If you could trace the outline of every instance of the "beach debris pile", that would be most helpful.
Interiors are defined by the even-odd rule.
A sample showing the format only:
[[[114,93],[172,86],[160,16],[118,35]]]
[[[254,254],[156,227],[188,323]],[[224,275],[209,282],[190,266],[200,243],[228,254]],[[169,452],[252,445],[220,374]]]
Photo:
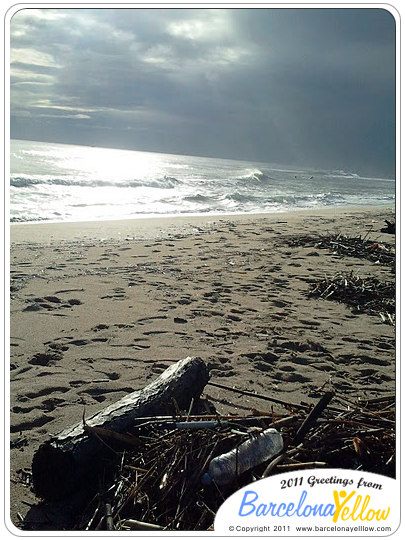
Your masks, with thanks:
[[[212,530],[216,513],[225,499],[242,487],[254,481],[284,472],[323,468],[334,468],[362,470],[395,477],[395,396],[353,401],[334,391],[320,391],[316,404],[275,401],[282,412],[275,412],[271,405],[267,411],[252,410],[251,414],[243,416],[214,414],[205,400],[193,401],[188,410],[181,412],[173,402],[173,414],[136,419],[124,442],[106,432],[89,430],[88,436],[100,438],[110,450],[110,459],[106,460],[104,469],[92,486],[92,492],[83,508],[75,512],[76,520],[71,525],[72,530],[100,531]],[[268,460],[233,478],[225,485],[203,481],[212,458],[239,447],[271,427],[282,436],[283,449]],[[245,391],[229,387],[240,402]],[[257,398],[272,402],[271,396],[256,394]],[[195,415],[194,410],[205,408],[208,413]],[[28,521],[25,528],[31,528]]]
[[[325,278],[314,282],[307,293],[308,297],[319,297],[324,299],[333,300],[343,303],[351,307],[354,311],[358,313],[362,312],[380,316],[383,322],[393,325],[395,324],[395,283],[391,281],[387,281],[383,282],[375,277],[369,277],[363,278],[351,272],[339,273],[330,278]]]
[[[327,236],[322,238],[318,246],[331,249],[335,253],[353,257],[366,259],[379,264],[394,266],[395,264],[395,247],[389,244],[382,242],[376,242],[371,240],[367,240],[365,236],[350,237],[341,234]]]
[[[239,417],[203,415],[199,416],[178,415],[164,418],[142,420],[133,430],[143,443],[142,448],[132,448],[117,455],[118,462],[112,480],[104,485],[92,500],[76,527],[81,530],[211,530],[216,513],[223,501],[238,489],[255,480],[282,472],[318,468],[342,468],[362,470],[392,476],[395,470],[395,396],[353,403],[340,396],[325,391],[316,406],[285,404],[286,414],[259,413],[253,410],[253,416]],[[284,450],[268,462],[257,466],[226,485],[205,484],[202,480],[212,458],[237,447],[269,425],[281,432],[284,442]],[[211,427],[198,428],[198,423],[211,422]],[[336,405],[330,405],[331,399]]]
[[[352,237],[339,233],[317,236],[305,235],[297,236],[287,240],[287,244],[292,247],[302,246],[309,247],[314,247],[322,249],[328,249],[336,254],[370,260],[375,263],[391,266],[395,271],[395,246],[388,243],[379,241],[367,240],[368,232],[363,236]]]
[[[395,300],[396,290],[394,280],[383,281],[375,276],[362,277],[352,272],[344,272],[317,280],[310,280],[310,287],[307,296],[333,300],[346,304],[358,313],[366,313],[379,316],[385,324],[395,325]],[[321,249],[328,249],[333,253],[338,255],[365,259],[377,264],[390,267],[391,273],[395,273],[395,246],[387,243],[367,240],[368,232],[364,236],[350,237],[341,233],[318,236],[304,235],[288,239],[287,244],[292,247],[313,247]]]

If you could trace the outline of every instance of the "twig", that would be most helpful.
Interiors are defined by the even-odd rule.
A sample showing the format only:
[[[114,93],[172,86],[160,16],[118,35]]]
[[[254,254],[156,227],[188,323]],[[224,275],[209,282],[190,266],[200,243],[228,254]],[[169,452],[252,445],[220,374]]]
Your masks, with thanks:
[[[262,478],[264,478],[268,477],[274,468],[284,459],[285,455],[286,454],[281,454],[272,460],[268,466],[266,468],[262,475]]]
[[[317,419],[328,405],[333,396],[333,392],[326,392],[319,401],[314,407],[298,430],[294,439],[294,441],[296,444],[301,442],[305,436]]]
[[[241,390],[217,383],[210,381],[206,384],[213,386],[223,389],[231,391],[244,395],[280,404],[288,408],[296,408],[304,410],[308,410],[308,405],[297,404],[293,403],[289,403],[278,399],[263,395],[252,392]]]
[[[112,513],[111,505],[110,503],[106,503],[105,506],[105,513],[106,527],[108,531],[110,531],[114,530],[114,523]]]
[[[281,471],[293,470],[298,469],[309,469],[315,467],[326,467],[329,465],[325,462],[311,461],[313,462],[299,463],[291,463],[282,465],[278,465],[278,469]]]
[[[163,527],[160,526],[155,524],[143,522],[137,520],[131,519],[125,519],[121,524],[122,529],[143,531],[151,530],[152,531],[159,530],[163,530]]]

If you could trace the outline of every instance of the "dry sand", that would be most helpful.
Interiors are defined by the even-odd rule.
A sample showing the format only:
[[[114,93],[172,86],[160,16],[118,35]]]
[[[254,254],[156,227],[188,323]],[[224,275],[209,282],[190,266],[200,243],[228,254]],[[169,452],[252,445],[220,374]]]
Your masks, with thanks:
[[[10,361],[11,457],[10,511],[16,526],[37,501],[29,486],[29,474],[33,453],[48,436],[80,421],[85,407],[87,416],[150,382],[168,366],[187,356],[200,356],[211,368],[211,381],[291,402],[313,403],[320,397],[320,389],[332,389],[353,399],[380,396],[395,392],[395,329],[377,316],[354,312],[338,302],[306,297],[310,280],[345,271],[394,281],[390,268],[361,259],[339,256],[326,249],[289,246],[285,241],[295,235],[315,235],[338,232],[363,237],[371,228],[368,239],[395,244],[394,236],[380,232],[386,218],[393,220],[393,208],[376,207],[260,215],[192,217],[72,224],[16,224],[11,226],[11,356]],[[248,414],[253,407],[268,411],[272,404],[207,385],[205,394],[221,413]]]

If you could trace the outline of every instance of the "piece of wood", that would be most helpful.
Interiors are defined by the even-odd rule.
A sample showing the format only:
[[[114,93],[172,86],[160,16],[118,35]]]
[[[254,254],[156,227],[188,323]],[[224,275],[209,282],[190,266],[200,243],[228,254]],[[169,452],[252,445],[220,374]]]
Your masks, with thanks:
[[[123,434],[127,433],[133,426],[133,421],[138,417],[166,414],[173,405],[173,398],[181,408],[188,409],[191,400],[199,397],[209,379],[208,368],[200,357],[188,357],[167,368],[159,377],[146,387],[128,395],[81,422],[63,431],[40,446],[34,455],[32,465],[32,478],[34,491],[41,498],[49,500],[57,500],[65,497],[74,490],[89,481],[104,465],[105,459],[112,456],[111,439],[104,442],[101,435],[103,429]],[[92,430],[88,428],[101,428]]]
[[[106,503],[105,508],[105,515],[106,529],[109,531],[113,531],[114,529],[114,523],[112,513],[111,505],[110,503]]]
[[[308,410],[308,405],[304,405],[300,404],[286,402],[275,398],[263,395],[248,391],[238,389],[224,385],[219,383],[209,382],[209,385],[215,387],[222,389],[227,390],[244,395],[272,402],[283,405],[288,407],[292,407],[301,409]]]
[[[328,405],[334,395],[334,392],[325,392],[325,393],[314,407],[310,412],[296,433],[294,441],[297,444],[301,443],[305,436]]]
[[[137,520],[131,519],[127,519],[122,522],[121,526],[121,530],[134,530],[145,531],[150,530],[154,531],[159,530],[163,530],[163,527],[160,526],[155,524],[143,522]]]
[[[395,234],[395,222],[390,222],[389,220],[385,220],[386,226],[387,227],[381,228],[381,232],[387,233],[390,234]]]

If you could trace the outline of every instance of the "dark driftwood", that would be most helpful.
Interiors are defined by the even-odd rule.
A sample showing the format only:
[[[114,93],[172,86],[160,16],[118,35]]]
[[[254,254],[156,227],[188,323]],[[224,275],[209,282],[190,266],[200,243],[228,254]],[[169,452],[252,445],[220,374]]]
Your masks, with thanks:
[[[63,498],[88,480],[89,476],[100,470],[106,458],[112,455],[110,446],[116,442],[107,438],[104,442],[97,432],[102,433],[102,429],[124,434],[132,427],[135,418],[162,414],[167,414],[167,407],[173,408],[173,398],[181,409],[187,409],[192,399],[198,398],[209,379],[208,368],[199,357],[189,357],[169,367],[154,381],[146,387],[128,395],[80,423],[65,430],[40,446],[33,457],[32,470],[33,487],[36,494],[43,499],[54,500]],[[90,428],[96,428],[93,432]]]
[[[386,227],[381,229],[381,233],[382,232],[390,234],[395,234],[395,228],[396,230],[395,223],[396,222],[390,222],[389,220],[385,220],[386,226]]]
[[[296,433],[294,440],[295,444],[300,444],[305,436],[328,405],[332,398],[334,394],[333,392],[326,392],[310,412]]]

